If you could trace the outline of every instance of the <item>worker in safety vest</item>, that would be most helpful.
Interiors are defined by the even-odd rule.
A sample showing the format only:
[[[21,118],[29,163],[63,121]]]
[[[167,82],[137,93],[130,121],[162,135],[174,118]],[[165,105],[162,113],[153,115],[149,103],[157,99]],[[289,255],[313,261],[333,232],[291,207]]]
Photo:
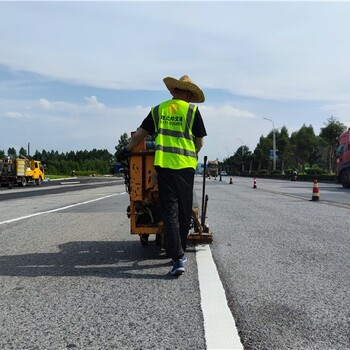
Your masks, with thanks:
[[[197,106],[190,102],[200,103],[205,101],[204,92],[186,75],[178,79],[167,77],[162,80],[174,98],[153,107],[132,138],[128,146],[120,152],[119,159],[121,159],[144,139],[148,135],[155,135],[155,157],[154,164],[157,171],[159,198],[161,203],[164,225],[165,243],[167,256],[173,260],[173,267],[170,272],[173,275],[180,275],[185,271],[184,264],[187,260],[185,254],[188,234],[190,226],[193,200],[193,193],[194,177],[198,159],[197,155],[203,144],[203,137],[207,135],[202,118]]]

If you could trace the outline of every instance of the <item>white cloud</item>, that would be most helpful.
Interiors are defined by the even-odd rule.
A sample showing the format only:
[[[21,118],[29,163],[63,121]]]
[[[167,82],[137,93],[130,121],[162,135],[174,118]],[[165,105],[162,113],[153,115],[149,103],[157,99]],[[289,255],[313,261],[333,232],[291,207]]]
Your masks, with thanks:
[[[49,150],[53,149],[62,152],[73,150],[90,149],[96,148],[99,149],[107,148],[110,152],[114,152],[114,146],[117,145],[120,135],[125,132],[129,134],[139,126],[149,111],[149,107],[138,106],[126,108],[112,108],[100,103],[95,95],[90,98],[86,98],[84,104],[72,103],[66,103],[62,101],[52,101],[42,98],[38,101],[27,101],[17,104],[17,110],[4,112],[7,105],[4,101],[0,101],[0,115],[2,114],[8,118],[6,124],[8,130],[16,130],[15,138],[11,132],[3,134],[0,144],[0,149],[11,147],[15,144],[22,146],[21,142],[32,142],[32,148]],[[20,128],[18,128],[18,119],[24,117],[29,121],[23,120]],[[36,121],[33,127],[33,120]]]
[[[40,100],[39,98],[39,103],[42,107],[46,109],[50,110],[54,109],[53,108],[52,102],[51,104],[47,99],[41,98]]]
[[[7,118],[14,119],[20,119],[26,116],[23,114],[22,113],[9,111],[10,112],[6,112],[5,115]]]
[[[341,121],[345,126],[350,127],[350,103],[341,103],[339,104],[328,104],[323,106],[322,109],[329,112],[329,115],[334,117]]]
[[[26,104],[20,106],[17,111],[7,112],[8,116],[19,117],[29,110],[32,117],[36,120],[35,133],[41,137],[32,143],[32,148],[64,151],[98,148],[107,148],[110,152],[114,152],[114,148],[117,144],[120,136],[125,132],[129,134],[137,129],[150,110],[150,106],[134,106],[125,108],[113,107],[100,103],[97,96],[91,96],[84,99],[85,103],[66,103],[62,101],[52,101],[42,98],[38,101],[26,101]],[[241,136],[246,128],[246,121],[251,127],[257,119],[251,111],[243,110],[227,104],[220,107],[207,105],[199,106],[209,135],[205,142],[204,151],[208,157],[225,157],[228,149],[238,148],[241,142],[236,139],[242,137],[246,143],[256,141],[256,135],[252,134],[251,139]],[[18,144],[22,138],[31,142],[32,122],[23,124],[16,136]],[[12,146],[14,140],[6,134],[1,143]],[[0,103],[0,112],[2,108]]]
[[[254,126],[260,122],[252,111],[239,109],[233,105],[226,104],[222,106],[218,106],[204,105],[199,107],[203,118],[208,135],[204,140],[204,146],[200,153],[200,159],[205,155],[207,155],[209,159],[217,159],[221,160],[228,157],[234,153],[242,144],[246,145],[253,151],[257,143],[260,136],[258,129]]]
[[[68,103],[64,101],[50,101],[44,98],[39,98],[38,103],[39,107],[45,109],[47,114],[50,111],[57,113],[72,113],[79,108],[79,105],[71,103]],[[29,108],[36,108],[36,106],[32,106]]]
[[[159,78],[168,75],[180,76],[184,71],[195,77],[201,77],[205,87],[225,88],[236,93],[262,98],[283,99],[345,99],[348,94],[350,48],[346,45],[350,24],[347,19],[350,12],[350,3],[304,2],[228,2],[186,3],[188,10],[179,17],[176,3],[148,2],[134,4],[126,2],[90,2],[74,3],[68,2],[42,3],[0,3],[0,29],[3,34],[1,48],[2,54],[0,62],[15,67],[37,72],[60,79],[85,83],[95,86],[142,89],[151,89],[158,85]],[[173,39],[175,27],[179,36],[189,36],[191,40],[178,42]]]
[[[350,103],[341,103],[337,104],[327,104],[322,107],[323,110],[328,111],[335,113],[334,117],[337,117],[337,115],[349,115],[350,117]]]
[[[85,101],[87,101],[90,108],[95,109],[101,110],[105,109],[105,105],[102,103],[98,101],[96,96],[91,96],[89,97],[85,97]]]
[[[255,118],[255,116],[252,112],[245,110],[238,109],[231,105],[226,104],[222,106],[208,106],[204,105],[199,107],[201,112],[205,113],[208,119],[215,120],[217,124],[222,126],[222,124],[226,121],[230,122],[236,120],[248,119]]]
[[[275,120],[276,127],[287,125],[289,131],[300,128],[304,122],[319,127],[330,116],[340,117],[342,122],[350,119],[350,107],[348,103],[350,74],[348,67],[350,48],[348,44],[350,2],[261,2],[211,1],[186,3],[186,10],[179,16],[177,2],[45,2],[0,2],[0,62],[13,68],[43,74],[47,85],[59,81],[81,84],[82,92],[77,99],[72,96],[66,98],[44,93],[46,89],[38,84],[38,77],[27,75],[15,81],[0,77],[0,91],[12,95],[6,100],[0,99],[0,116],[15,130],[15,119],[24,118],[24,123],[18,139],[29,139],[34,133],[40,135],[41,148],[52,149],[113,148],[121,133],[135,130],[149,111],[149,107],[130,103],[128,108],[114,108],[98,93],[88,91],[89,87],[100,87],[144,90],[157,90],[164,87],[160,80],[166,76],[179,77],[186,73],[204,89],[214,88],[232,92],[233,96],[226,96],[223,105],[207,102],[200,107],[208,132],[203,151],[211,157],[223,157],[241,145],[240,139],[253,150],[260,136],[269,132],[272,126],[260,116],[268,116]],[[25,93],[31,88],[31,78],[36,88],[43,88],[33,101]],[[4,142],[10,144],[14,141],[9,137],[1,140],[0,150]],[[235,104],[234,96],[250,98]],[[17,87],[23,89],[17,97]],[[178,36],[189,40],[177,40]]]

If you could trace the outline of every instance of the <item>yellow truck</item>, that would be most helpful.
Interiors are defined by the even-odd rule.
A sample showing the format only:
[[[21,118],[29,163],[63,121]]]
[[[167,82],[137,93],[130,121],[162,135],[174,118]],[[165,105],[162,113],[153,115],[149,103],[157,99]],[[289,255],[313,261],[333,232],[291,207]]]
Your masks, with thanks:
[[[44,168],[40,161],[34,160],[30,160],[25,157],[21,156],[22,157],[15,158],[7,157],[0,160],[0,182],[1,186],[8,186],[9,188],[16,184],[24,188],[28,183],[33,183],[40,186],[45,178],[44,172]]]
[[[208,160],[207,169],[207,174],[210,179],[210,176],[217,177],[219,174],[219,165],[218,160]]]

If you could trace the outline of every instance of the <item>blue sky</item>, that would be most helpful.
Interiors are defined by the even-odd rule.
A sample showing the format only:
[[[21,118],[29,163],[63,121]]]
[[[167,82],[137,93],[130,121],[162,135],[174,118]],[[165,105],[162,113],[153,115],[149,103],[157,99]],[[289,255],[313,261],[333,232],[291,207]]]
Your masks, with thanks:
[[[114,1],[100,2],[0,1],[0,149],[27,147],[29,141],[32,150],[56,150],[60,152],[97,149],[107,149],[112,153],[122,133],[129,133],[139,126],[151,107],[171,97],[161,79],[167,76],[179,78],[186,73],[205,92],[206,102],[199,105],[208,133],[201,155],[221,160],[231,155],[243,144],[253,151],[261,135],[265,136],[272,130],[272,123],[262,118],[271,118],[276,128],[286,126],[290,133],[304,125],[313,125],[316,135],[332,115],[350,128],[350,49],[348,36],[350,32],[350,2],[303,2],[169,1]]]

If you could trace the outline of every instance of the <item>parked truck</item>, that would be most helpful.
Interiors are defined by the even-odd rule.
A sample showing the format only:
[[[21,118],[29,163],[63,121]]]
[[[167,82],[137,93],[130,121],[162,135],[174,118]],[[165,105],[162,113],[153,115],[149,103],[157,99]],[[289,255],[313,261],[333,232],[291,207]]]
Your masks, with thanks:
[[[213,176],[213,177],[217,177],[219,173],[219,167],[218,160],[208,160],[207,165],[207,171],[208,177]]]
[[[45,178],[44,172],[44,168],[40,161],[34,160],[30,160],[23,156],[16,158],[7,157],[0,160],[0,182],[1,186],[6,186],[11,187],[16,184],[23,187],[29,183],[33,183],[40,186],[42,182]]]
[[[343,188],[350,188],[350,127],[346,132],[342,133],[339,137],[339,145],[337,151],[337,163],[336,170],[337,182],[342,184]]]

